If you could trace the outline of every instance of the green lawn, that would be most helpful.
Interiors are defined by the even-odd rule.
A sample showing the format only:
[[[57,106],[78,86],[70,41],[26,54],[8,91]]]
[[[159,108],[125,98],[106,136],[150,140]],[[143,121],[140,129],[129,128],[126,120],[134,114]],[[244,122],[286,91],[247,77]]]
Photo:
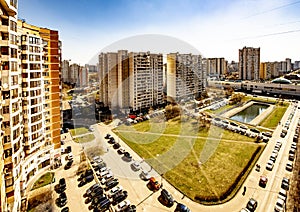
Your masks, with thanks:
[[[95,139],[95,136],[92,134],[86,134],[88,135],[81,136],[74,139],[74,141],[78,143],[82,143],[89,142]]]
[[[269,116],[260,123],[260,126],[272,129],[275,129],[282,118],[282,117],[286,111],[288,106],[279,106],[277,104],[273,111],[269,114]]]
[[[79,128],[71,129],[70,131],[73,137],[74,136],[84,134],[89,132],[89,130],[87,128],[83,127]]]
[[[254,139],[219,128],[215,126],[211,126],[208,131],[205,129],[199,130],[194,120],[181,121],[179,119],[161,123],[152,121],[148,121],[136,124],[132,126],[121,126],[115,129],[114,132],[153,167],[159,174],[164,174],[164,178],[190,198],[201,203],[205,203],[204,199],[217,199],[230,189],[239,175],[250,160],[259,145],[265,145],[255,143]],[[235,188],[230,197],[235,194],[240,184]],[[247,173],[242,177],[241,182],[245,179]]]
[[[53,173],[55,172],[47,172],[47,173],[43,175],[36,181],[31,189],[31,190],[35,190],[36,189],[47,185],[51,183],[52,182],[53,182],[55,174]]]

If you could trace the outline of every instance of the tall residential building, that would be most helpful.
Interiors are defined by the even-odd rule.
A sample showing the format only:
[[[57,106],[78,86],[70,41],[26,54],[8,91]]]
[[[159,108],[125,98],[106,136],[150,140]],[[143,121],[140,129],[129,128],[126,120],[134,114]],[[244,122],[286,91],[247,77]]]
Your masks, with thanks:
[[[223,58],[206,58],[206,64],[207,76],[219,78],[223,76],[227,71],[228,62]]]
[[[244,80],[259,80],[260,60],[260,48],[247,47],[243,47],[245,48],[239,50],[239,79]]]
[[[58,158],[60,155],[60,147],[61,143],[60,138],[60,131],[62,124],[61,122],[62,118],[62,100],[61,92],[62,88],[61,79],[61,41],[59,40],[59,36],[58,31],[45,28],[40,28],[39,31],[40,35],[43,40],[44,62],[43,66],[44,68],[43,77],[44,75],[45,93],[45,120],[46,124],[45,135],[46,143],[50,143],[54,145],[54,152],[53,154],[54,158]]]
[[[100,84],[100,101],[106,105],[113,109],[127,110],[131,109],[134,111],[144,108],[146,108],[163,103],[163,67],[162,54],[150,54],[150,52],[129,52],[126,50],[119,50],[118,52],[100,53],[99,58]]]
[[[295,70],[300,69],[300,61],[296,61],[295,60],[293,69]]]
[[[69,73],[70,71],[69,60],[63,60],[61,65],[62,81],[64,83],[69,83]]]
[[[21,75],[21,69],[18,68],[19,62],[18,46],[17,21],[17,1],[15,0],[8,1],[0,0],[0,6],[1,13],[0,20],[1,42],[1,68],[2,112],[3,117],[2,124],[3,135],[1,133],[3,153],[1,156],[0,167],[3,168],[0,172],[4,174],[1,174],[1,211],[19,211],[21,199],[20,185],[21,177],[21,163],[24,157],[23,148],[23,137],[22,132],[23,128],[22,121],[22,100],[21,102],[22,89],[20,85],[22,80]]]
[[[87,63],[85,66],[80,68],[79,73],[79,87],[85,87],[89,85],[89,66]]]
[[[0,160],[1,185],[0,194],[0,211],[20,211],[21,207],[21,201],[28,183],[31,180],[40,172],[50,165],[52,156],[60,154],[60,84],[60,43],[58,39],[58,32],[51,30],[30,25],[21,20],[17,21],[17,1],[13,0],[9,1],[1,1],[0,2],[1,8],[0,24],[1,38],[0,42],[1,56],[0,88],[1,98],[0,123],[2,133],[0,139],[1,143],[0,152],[2,156]]]
[[[78,83],[79,78],[80,68],[81,68],[79,64],[74,64],[76,63],[72,64],[71,64],[69,69],[68,82],[72,84],[74,84]]]
[[[206,67],[203,65],[207,66],[203,60],[201,55],[184,54],[175,53],[171,53],[167,55],[167,77],[166,75],[167,83],[167,100],[171,102],[176,102],[187,99],[192,98],[196,98],[200,96],[205,87],[206,83]]]

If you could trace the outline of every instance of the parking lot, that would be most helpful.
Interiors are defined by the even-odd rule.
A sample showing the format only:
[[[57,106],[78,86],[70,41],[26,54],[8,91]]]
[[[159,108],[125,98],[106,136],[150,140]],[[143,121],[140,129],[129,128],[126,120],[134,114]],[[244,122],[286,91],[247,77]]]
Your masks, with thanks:
[[[89,183],[79,188],[76,173],[80,159],[80,153],[84,150],[96,146],[102,146],[104,153],[101,157],[106,164],[114,178],[118,179],[119,184],[128,194],[127,200],[129,200],[131,204],[136,206],[137,211],[175,211],[176,204],[170,207],[163,206],[158,200],[161,193],[162,189],[156,192],[151,191],[147,186],[147,181],[142,180],[140,175],[143,170],[151,176],[155,177],[159,184],[162,184],[164,188],[171,193],[175,200],[189,206],[194,211],[199,211],[199,209],[208,209],[208,207],[194,203],[184,196],[170,185],[134,152],[130,148],[111,132],[111,127],[97,124],[93,126],[96,139],[92,142],[81,144],[77,144],[70,140],[66,142],[65,146],[70,145],[74,156],[74,161],[69,170],[63,170],[66,163],[65,157],[62,161],[63,166],[56,170],[56,184],[61,177],[66,178],[66,194],[68,201],[66,205],[72,211],[89,211],[88,206],[84,201],[83,195],[89,187],[95,183],[95,181]],[[282,176],[290,178],[293,173],[285,167],[289,161],[294,162],[289,157],[292,143],[299,117],[299,113],[294,112],[296,116],[289,117],[293,110],[289,109],[287,113],[283,119],[284,121],[273,134],[272,139],[266,134],[261,138],[269,138],[268,147],[265,151],[260,159],[260,168],[259,172],[253,170],[245,183],[248,189],[245,196],[238,196],[231,201],[223,205],[213,206],[209,206],[209,211],[221,211],[225,208],[238,208],[246,202],[248,197],[253,197],[259,200],[258,208],[261,209],[265,208],[269,205],[268,209],[274,209],[282,181]],[[249,136],[257,134],[257,133],[241,126],[236,126],[229,122],[227,123],[221,120],[215,120],[215,124],[231,130],[235,130],[239,133],[249,132]],[[109,139],[104,138],[108,132],[114,137],[115,143],[119,143],[122,148],[132,156],[130,160],[122,154],[119,154],[113,143],[109,142]],[[259,181],[261,175],[266,175],[268,179],[265,187],[259,188]],[[282,128],[286,127],[286,121],[290,121],[290,131],[281,139]],[[131,165],[136,161],[142,167],[138,170]],[[54,193],[54,201],[59,195]],[[58,212],[62,208],[55,206]],[[266,165],[272,160],[273,165]],[[275,193],[266,192],[270,190]]]

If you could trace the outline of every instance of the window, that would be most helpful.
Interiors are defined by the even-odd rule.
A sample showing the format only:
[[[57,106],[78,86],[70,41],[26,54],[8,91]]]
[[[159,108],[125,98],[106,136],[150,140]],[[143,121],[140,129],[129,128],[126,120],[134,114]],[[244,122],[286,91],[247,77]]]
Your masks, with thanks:
[[[7,158],[12,156],[12,149],[10,148],[11,149],[4,150],[4,158]]]
[[[17,58],[17,49],[13,48],[11,48],[11,57],[13,58]]]
[[[10,113],[9,108],[9,106],[4,106],[3,109],[3,114],[7,114]]]
[[[4,55],[9,55],[9,47],[7,46],[1,46],[1,54]]]
[[[26,35],[22,35],[21,38],[22,41],[27,41],[27,36]],[[27,46],[25,46],[26,48],[27,50]]]
[[[18,66],[17,62],[12,62],[10,63],[11,65],[11,71],[17,71],[18,70]]]
[[[4,136],[4,144],[11,142],[10,141],[10,136],[8,135],[6,136]]]
[[[7,61],[3,61],[2,64],[2,70],[9,70],[9,62]]]
[[[13,131],[13,140],[15,140],[20,134],[20,129],[19,128]]]

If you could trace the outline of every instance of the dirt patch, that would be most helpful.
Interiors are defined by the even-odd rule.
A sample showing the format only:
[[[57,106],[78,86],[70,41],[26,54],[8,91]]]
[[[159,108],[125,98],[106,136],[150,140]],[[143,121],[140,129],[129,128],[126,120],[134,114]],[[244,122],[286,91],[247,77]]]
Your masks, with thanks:
[[[28,207],[27,211],[39,211],[50,212],[54,211],[53,205],[52,192],[53,191],[47,191],[42,193],[41,193],[35,196],[30,197],[28,200]]]

